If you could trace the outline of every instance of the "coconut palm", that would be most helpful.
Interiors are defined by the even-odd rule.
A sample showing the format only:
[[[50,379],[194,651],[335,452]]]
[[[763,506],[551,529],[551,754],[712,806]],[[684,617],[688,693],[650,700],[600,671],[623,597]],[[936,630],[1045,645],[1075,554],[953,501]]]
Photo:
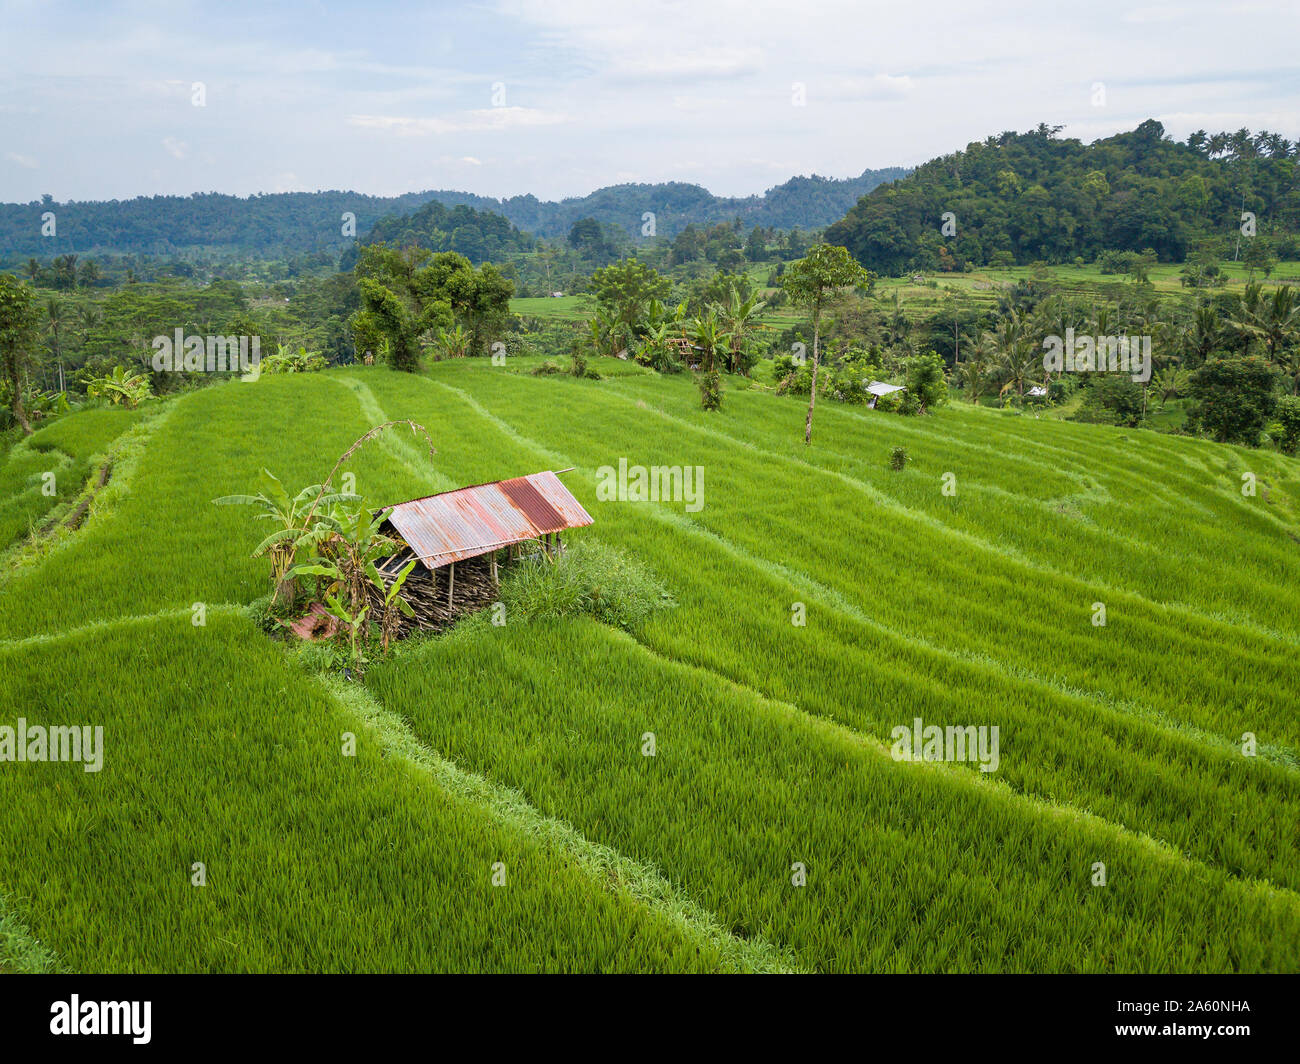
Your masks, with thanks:
[[[86,303],[78,307],[76,312],[79,328],[81,344],[85,344],[89,335],[102,321],[102,312],[92,304]]]
[[[1198,366],[1204,363],[1221,344],[1224,338],[1224,329],[1217,310],[1212,304],[1203,303],[1195,310],[1188,338],[1189,353],[1193,355],[1193,365]]]
[[[1023,397],[1026,383],[1031,381],[1043,367],[1037,350],[1030,341],[1025,319],[1020,312],[1012,310],[1009,314],[1000,319],[993,333],[995,356],[995,367],[1004,380],[1000,395],[1014,388],[1019,396]]]
[[[967,359],[961,369],[971,402],[977,404],[987,385],[991,369],[995,363],[997,350],[996,341],[991,332],[984,331],[972,348],[968,346]]]
[[[1279,362],[1279,353],[1293,342],[1300,327],[1300,305],[1296,298],[1296,291],[1287,284],[1275,288],[1271,297],[1263,299],[1259,315],[1259,326],[1262,340],[1267,350],[1270,361]]]
[[[49,340],[50,351],[54,358],[58,368],[59,392],[65,391],[64,376],[62,358],[62,340],[66,318],[63,305],[58,298],[49,298],[46,304],[46,316],[45,327]]]
[[[1227,332],[1239,341],[1248,354],[1253,344],[1262,341],[1265,335],[1264,322],[1266,315],[1264,308],[1266,300],[1261,282],[1249,281],[1238,299],[1226,323]]]

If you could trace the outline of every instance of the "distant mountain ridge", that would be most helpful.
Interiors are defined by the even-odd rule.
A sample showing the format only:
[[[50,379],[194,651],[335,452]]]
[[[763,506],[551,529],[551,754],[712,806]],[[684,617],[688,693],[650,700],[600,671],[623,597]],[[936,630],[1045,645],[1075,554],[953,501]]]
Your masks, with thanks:
[[[639,240],[645,212],[654,212],[656,235],[672,237],[689,223],[708,224],[740,217],[748,224],[781,228],[818,228],[839,219],[868,191],[910,172],[903,168],[868,170],[856,178],[795,177],[760,194],[748,197],[717,197],[698,185],[679,183],[615,185],[556,202],[539,200],[531,194],[498,199],[456,190],[433,190],[385,198],[344,191],[275,193],[241,197],[217,193],[140,197],[128,200],[56,202],[50,197],[24,204],[0,204],[0,256],[48,257],[67,253],[168,255],[198,250],[276,257],[310,253],[342,254],[354,238],[344,231],[347,213],[355,216],[355,237],[364,238],[381,219],[410,214],[431,201],[499,215],[525,233],[554,238],[564,237],[574,222],[587,216],[620,227]],[[55,236],[42,235],[43,215],[53,211]],[[484,218],[477,220],[485,229],[498,227]]]
[[[428,195],[448,206],[461,204],[502,214],[514,225],[537,236],[552,238],[564,237],[575,222],[588,216],[604,224],[619,226],[635,239],[642,238],[645,212],[654,213],[655,235],[673,237],[688,224],[707,225],[740,217],[745,224],[779,228],[819,228],[838,220],[863,196],[883,184],[907,176],[909,168],[895,167],[865,171],[857,177],[842,179],[825,178],[817,175],[794,177],[762,194],[745,197],[718,197],[696,184],[673,182],[650,184],[623,184],[604,187],[585,196],[545,202],[530,194],[498,199],[457,191],[437,191]]]

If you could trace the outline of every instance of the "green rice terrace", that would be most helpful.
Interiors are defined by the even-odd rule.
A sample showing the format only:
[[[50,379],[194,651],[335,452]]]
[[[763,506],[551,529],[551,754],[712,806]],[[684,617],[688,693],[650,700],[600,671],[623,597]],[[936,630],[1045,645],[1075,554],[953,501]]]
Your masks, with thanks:
[[[396,971],[1195,972],[1300,970],[1300,461],[1269,451],[952,403],[915,419],[827,401],[812,447],[801,438],[807,401],[744,382],[730,388],[724,410],[703,413],[691,374],[664,377],[626,362],[599,381],[459,358],[414,375],[363,365],[204,387],[140,411],[88,410],[60,417],[1,457],[0,699],[29,725],[102,724],[102,770],[53,763],[0,774],[0,970],[106,972]],[[264,467],[289,491],[320,483],[349,448],[338,475],[373,507],[552,469],[594,521],[565,533],[563,555],[505,566],[496,607],[371,652],[362,673],[267,617],[270,565],[253,551],[271,530],[246,506],[213,503],[255,490]],[[995,760],[899,757],[899,738],[933,726],[998,730]],[[696,499],[609,497],[607,470],[628,467],[699,469]],[[399,425],[351,449],[372,428],[407,419],[430,435]]]

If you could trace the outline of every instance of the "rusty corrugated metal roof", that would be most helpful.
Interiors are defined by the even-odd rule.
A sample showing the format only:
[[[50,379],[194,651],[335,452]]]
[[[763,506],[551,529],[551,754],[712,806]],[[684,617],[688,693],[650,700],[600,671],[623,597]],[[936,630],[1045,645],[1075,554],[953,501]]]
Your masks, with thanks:
[[[591,517],[552,471],[458,489],[393,505],[381,511],[429,570],[487,553],[497,548],[537,538],[545,534],[593,524]]]

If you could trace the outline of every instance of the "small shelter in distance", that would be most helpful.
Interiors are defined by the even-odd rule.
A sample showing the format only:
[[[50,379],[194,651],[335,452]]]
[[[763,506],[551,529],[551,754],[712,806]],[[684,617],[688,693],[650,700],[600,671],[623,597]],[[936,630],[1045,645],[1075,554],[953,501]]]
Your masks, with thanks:
[[[879,398],[898,392],[906,390],[905,386],[895,385],[877,381],[872,381],[864,387],[871,397],[867,404],[869,408],[874,409]]]
[[[459,615],[485,607],[496,599],[500,566],[533,557],[551,559],[563,552],[562,531],[592,524],[593,519],[553,472],[547,471],[527,476],[460,488],[382,508],[375,513],[384,517],[380,530],[400,540],[405,547],[376,565],[388,586],[412,560],[419,561],[400,591],[417,616],[403,620],[402,635],[414,627],[437,630],[449,626]],[[378,606],[378,588],[372,588],[372,606]]]

